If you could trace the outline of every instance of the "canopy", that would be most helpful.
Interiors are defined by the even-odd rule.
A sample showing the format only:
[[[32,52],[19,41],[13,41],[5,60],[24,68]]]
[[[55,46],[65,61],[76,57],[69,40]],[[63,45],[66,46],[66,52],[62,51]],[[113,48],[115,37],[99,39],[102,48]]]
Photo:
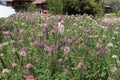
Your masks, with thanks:
[[[7,7],[7,6],[0,5],[0,18],[6,18],[13,14],[15,14],[15,10],[11,7]]]

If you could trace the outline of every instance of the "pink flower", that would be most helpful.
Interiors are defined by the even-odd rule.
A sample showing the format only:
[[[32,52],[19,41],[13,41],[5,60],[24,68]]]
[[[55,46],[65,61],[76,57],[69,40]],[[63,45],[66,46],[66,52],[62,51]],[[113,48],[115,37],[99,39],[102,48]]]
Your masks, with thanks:
[[[50,51],[54,51],[56,47],[54,46],[56,45],[51,45],[50,47]]]
[[[111,73],[112,72],[116,72],[118,69],[115,67],[111,67],[113,68],[110,68]]]
[[[74,41],[77,40],[77,36],[72,36],[72,40]]]
[[[107,36],[105,35],[103,35],[102,38],[103,41],[106,40]]]
[[[27,52],[28,51],[28,47],[23,47],[22,50],[23,51]]]
[[[64,47],[64,52],[66,53],[70,52],[71,48],[67,46]]]
[[[41,59],[40,58],[36,58],[35,61],[35,62],[39,62]]]
[[[69,74],[68,68],[67,70],[65,67],[64,72],[64,74]]]
[[[9,31],[3,31],[2,33],[6,35],[8,35],[12,33]]]
[[[26,76],[25,79],[26,80],[35,80],[37,79],[33,76],[29,75],[30,76]]]
[[[3,69],[2,72],[3,73],[10,73],[9,69],[5,68],[7,69]]]
[[[104,48],[100,48],[97,52],[96,50],[96,55],[100,55],[106,51],[107,49],[105,46]]]
[[[34,43],[36,46],[42,46],[42,44],[37,40],[35,40]]]
[[[48,27],[48,23],[44,23],[43,22],[42,27],[47,28]]]
[[[21,56],[26,57],[26,52],[24,51],[20,51],[17,53]]]
[[[34,40],[35,38],[34,34],[33,36],[32,34],[29,38],[30,40]]]
[[[25,74],[29,73],[29,70],[28,69],[24,69],[22,72]]]
[[[18,65],[16,63],[12,63],[11,65],[12,67],[16,67]]]
[[[84,62],[80,62],[79,61],[78,66],[79,69],[84,67]]]
[[[30,63],[29,62],[26,66],[27,69],[29,69],[33,67],[34,66]]]

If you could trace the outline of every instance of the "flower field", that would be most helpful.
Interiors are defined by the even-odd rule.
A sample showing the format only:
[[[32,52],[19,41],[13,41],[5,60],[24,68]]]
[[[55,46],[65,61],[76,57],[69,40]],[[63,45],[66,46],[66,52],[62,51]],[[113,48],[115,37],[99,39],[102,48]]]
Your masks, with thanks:
[[[33,13],[35,14],[24,13],[20,13],[5,19],[0,19],[0,80],[119,80],[120,76],[120,22],[112,22],[108,23],[102,22],[102,19],[92,18],[92,16],[82,15],[70,15],[72,16],[64,15],[59,15],[41,14]],[[59,26],[58,28],[61,18],[62,20],[62,31],[60,31]]]

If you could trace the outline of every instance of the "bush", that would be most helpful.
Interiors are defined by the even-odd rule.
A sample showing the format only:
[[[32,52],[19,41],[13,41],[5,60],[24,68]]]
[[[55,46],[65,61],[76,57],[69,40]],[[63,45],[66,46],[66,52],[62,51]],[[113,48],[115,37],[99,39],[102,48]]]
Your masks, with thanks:
[[[63,0],[48,0],[48,3],[49,11],[54,14],[58,14],[63,13],[63,9],[64,5],[63,4]]]
[[[120,14],[120,10],[119,10],[115,12],[114,11],[113,16],[118,16],[119,18]]]
[[[36,11],[36,10],[35,6],[36,8],[35,4],[29,3],[27,5],[27,10],[28,12],[32,12]]]
[[[100,2],[98,5],[98,3],[92,0],[73,0],[75,1],[71,0],[58,0],[56,4],[56,1],[50,0],[48,0],[49,8],[52,13],[61,13],[76,14],[86,14],[96,16],[102,16],[104,13],[104,8]]]
[[[70,1],[66,1],[65,5],[67,8],[66,7],[65,12],[68,12],[68,14],[77,14],[75,13],[79,14],[77,13],[84,14],[85,14],[85,13],[89,15],[98,16],[102,16],[104,13],[104,9],[102,5],[103,4],[98,4],[98,3],[92,0],[78,0],[74,1],[68,0]],[[68,3],[68,4],[67,5],[67,3]]]

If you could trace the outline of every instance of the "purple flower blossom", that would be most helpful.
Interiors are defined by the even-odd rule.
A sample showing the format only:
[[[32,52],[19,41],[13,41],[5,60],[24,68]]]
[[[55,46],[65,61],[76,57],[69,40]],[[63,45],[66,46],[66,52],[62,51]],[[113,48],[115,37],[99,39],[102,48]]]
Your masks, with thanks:
[[[68,46],[64,46],[64,52],[66,53],[70,52],[71,48]]]
[[[48,27],[48,23],[43,23],[42,26],[43,28],[47,28]]]
[[[72,40],[74,41],[77,40],[77,36],[72,36]]]
[[[21,39],[21,36],[16,36],[13,38],[17,41]]]
[[[93,38],[93,35],[86,34],[85,37],[85,38],[89,38],[89,39]]]
[[[116,72],[118,69],[115,67],[111,67],[110,70],[112,72]]]
[[[20,51],[17,53],[21,56],[26,57],[27,53],[24,51]]]
[[[34,40],[35,38],[34,34],[33,36],[32,34],[29,38],[30,40]]]
[[[26,66],[27,69],[29,69],[33,67],[34,66],[30,63],[29,62]]]
[[[92,27],[87,27],[83,29],[85,32],[88,32],[92,30]]]
[[[34,43],[36,46],[41,46],[43,45],[39,42],[41,41],[35,40]]]
[[[84,68],[84,64],[85,66],[84,62],[79,62],[78,65],[79,70],[80,68]]]
[[[64,43],[68,42],[68,38],[66,37],[60,39],[61,42],[66,42]]]
[[[29,70],[27,68],[22,71],[24,74],[30,73],[29,72]]]
[[[23,51],[27,52],[28,51],[28,47],[23,47],[22,50]]]
[[[36,62],[40,62],[42,60],[40,58],[36,58],[35,61]]]
[[[12,33],[9,31],[3,31],[2,33],[6,35],[10,35]]]
[[[47,32],[46,31],[46,28],[42,28],[41,31],[43,33]]]
[[[16,67],[18,65],[16,63],[12,63],[11,65],[12,67]]]
[[[97,52],[96,50],[96,55],[100,55],[106,51],[107,49],[105,46],[104,48],[100,48]]]
[[[50,51],[54,51],[56,49],[55,45],[51,45],[50,47]]]

